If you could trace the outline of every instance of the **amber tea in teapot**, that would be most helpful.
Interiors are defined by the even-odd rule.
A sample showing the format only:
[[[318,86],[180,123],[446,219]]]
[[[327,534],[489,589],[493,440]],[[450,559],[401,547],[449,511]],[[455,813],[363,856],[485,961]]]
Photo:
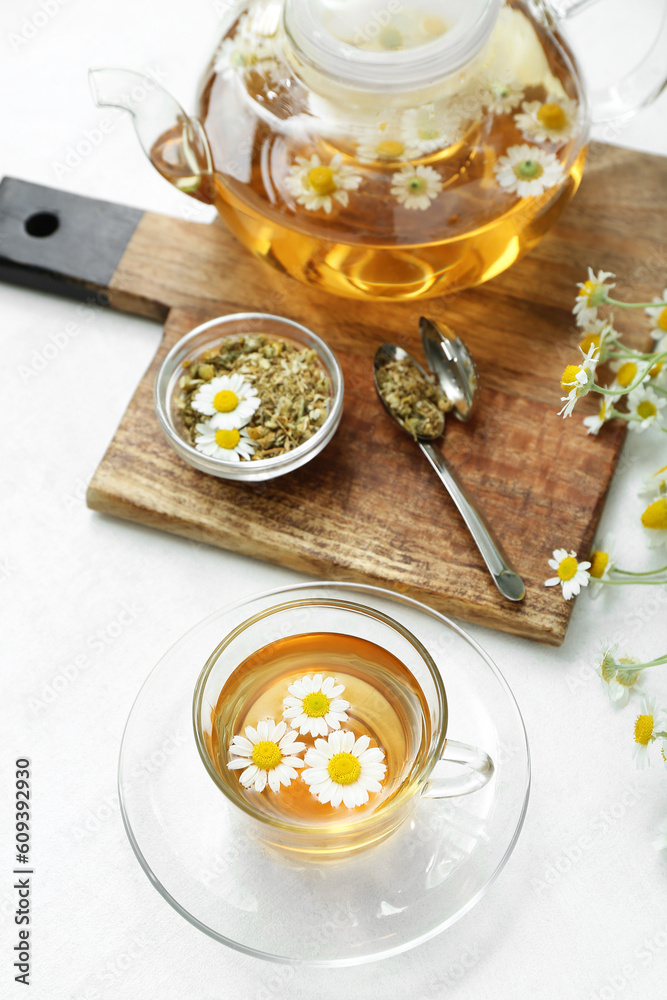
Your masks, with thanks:
[[[197,117],[189,118],[175,100],[155,85],[146,100],[132,97],[133,74],[103,69],[92,74],[97,102],[131,109],[140,139],[157,170],[183,191],[214,206],[238,239],[259,258],[298,279],[338,294],[367,299],[401,300],[441,294],[484,282],[504,270],[543,236],[575,192],[582,176],[589,122],[588,106],[571,53],[555,27],[554,12],[546,0],[373,0],[251,0],[230,9],[221,39],[201,80]],[[632,74],[613,91],[628,101],[640,92]]]

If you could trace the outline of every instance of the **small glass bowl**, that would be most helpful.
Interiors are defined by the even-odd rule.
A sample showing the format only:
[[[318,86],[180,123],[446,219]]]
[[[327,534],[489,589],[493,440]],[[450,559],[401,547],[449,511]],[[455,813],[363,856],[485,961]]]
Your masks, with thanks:
[[[319,454],[334,436],[340,422],[343,407],[344,383],[342,369],[334,354],[321,338],[305,327],[286,318],[264,313],[235,313],[203,323],[179,340],[166,356],[157,374],[154,389],[154,401],[157,418],[168,442],[183,460],[200,471],[222,478],[242,482],[257,482],[272,479],[297,469]],[[269,459],[232,462],[204,455],[187,440],[185,429],[180,427],[176,402],[180,390],[179,381],[183,373],[183,364],[186,360],[196,358],[228,336],[255,335],[260,333],[286,340],[301,347],[315,349],[331,384],[327,418],[311,438],[291,451]]]

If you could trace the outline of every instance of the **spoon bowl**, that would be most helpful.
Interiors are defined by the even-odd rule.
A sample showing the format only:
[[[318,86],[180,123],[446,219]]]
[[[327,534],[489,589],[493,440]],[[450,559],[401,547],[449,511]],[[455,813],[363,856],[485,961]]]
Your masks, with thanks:
[[[449,465],[441,451],[433,446],[433,442],[443,435],[445,426],[445,413],[431,433],[412,433],[404,424],[401,418],[391,407],[383,394],[378,377],[379,372],[390,362],[399,361],[407,366],[412,365],[423,378],[431,382],[429,375],[407,351],[395,344],[387,343],[379,347],[374,357],[374,381],[377,393],[387,412],[398,425],[415,440],[449,493],[471,534],[499,591],[507,599],[517,603],[525,597],[525,585],[513,567],[488,523],[467,494],[457,475]],[[469,418],[478,384],[476,368],[460,338],[445,337],[433,324],[433,329],[426,327],[429,348],[437,363],[437,371],[445,371],[458,387],[454,399],[449,399],[456,415],[463,421]]]

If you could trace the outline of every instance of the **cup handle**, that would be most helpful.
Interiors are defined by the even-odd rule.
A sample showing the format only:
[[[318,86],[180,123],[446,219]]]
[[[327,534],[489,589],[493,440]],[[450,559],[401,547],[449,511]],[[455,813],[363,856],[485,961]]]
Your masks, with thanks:
[[[468,794],[482,788],[491,778],[494,772],[494,764],[488,754],[479,748],[447,738],[440,759],[433,769],[430,777],[424,786],[421,793],[424,798],[445,798]],[[439,776],[438,771],[443,770],[442,763],[449,762],[463,765],[466,770],[459,776]]]

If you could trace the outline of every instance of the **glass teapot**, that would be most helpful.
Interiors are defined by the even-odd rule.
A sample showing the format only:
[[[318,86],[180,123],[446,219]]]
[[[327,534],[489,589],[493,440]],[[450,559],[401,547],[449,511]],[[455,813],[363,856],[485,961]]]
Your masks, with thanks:
[[[342,295],[366,299],[402,300],[448,293],[492,279],[536,243],[558,217],[581,181],[591,114],[575,61],[558,29],[559,21],[593,2],[581,0],[561,10],[542,0],[248,0],[231,8],[222,37],[200,82],[197,117],[190,117],[164,89],[141,74],[109,69],[90,71],[96,104],[130,110],[142,147],[161,174],[182,191],[215,207],[233,234],[258,257],[296,278]],[[597,120],[605,120],[650,102],[664,88],[667,16],[643,65],[608,90],[592,96]]]

